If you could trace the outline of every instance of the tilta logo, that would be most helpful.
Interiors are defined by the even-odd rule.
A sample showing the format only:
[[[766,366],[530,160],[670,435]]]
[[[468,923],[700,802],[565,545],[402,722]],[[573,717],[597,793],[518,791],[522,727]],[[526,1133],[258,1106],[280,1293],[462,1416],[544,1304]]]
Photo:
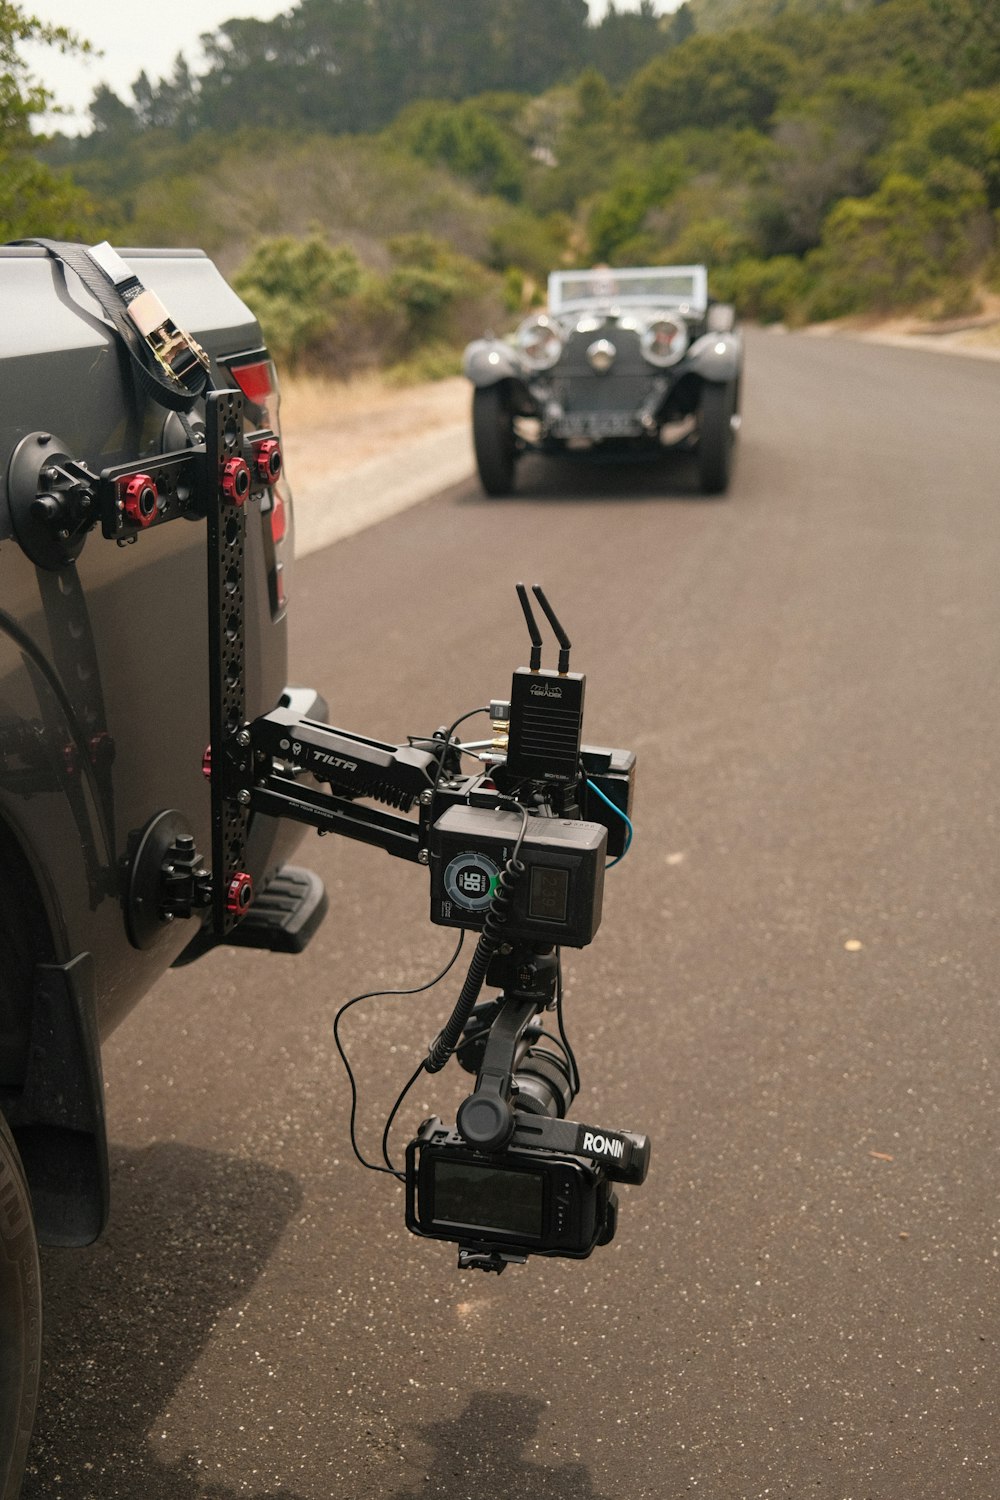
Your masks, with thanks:
[[[313,754],[314,759],[333,767],[353,772],[357,770],[358,766],[357,762],[346,759],[319,751],[314,751]]]
[[[563,695],[563,691],[561,687],[557,687],[547,684],[543,685],[537,684],[532,684],[530,688],[531,695],[537,697],[544,697],[561,699]]]
[[[582,1150],[597,1155],[609,1156],[618,1159],[622,1158],[624,1154],[624,1141],[586,1130],[583,1135]]]

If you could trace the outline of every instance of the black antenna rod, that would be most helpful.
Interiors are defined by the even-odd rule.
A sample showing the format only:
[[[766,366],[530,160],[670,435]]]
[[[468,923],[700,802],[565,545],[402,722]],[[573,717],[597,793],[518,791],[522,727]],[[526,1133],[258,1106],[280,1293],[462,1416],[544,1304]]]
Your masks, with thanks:
[[[541,664],[542,638],[529,602],[525,585],[520,582],[516,584],[516,590],[527,625],[531,644],[530,671],[539,671]]]
[[[561,675],[567,674],[569,670],[569,658],[571,643],[540,586],[535,584],[532,589],[553,630],[560,648],[558,670]]]

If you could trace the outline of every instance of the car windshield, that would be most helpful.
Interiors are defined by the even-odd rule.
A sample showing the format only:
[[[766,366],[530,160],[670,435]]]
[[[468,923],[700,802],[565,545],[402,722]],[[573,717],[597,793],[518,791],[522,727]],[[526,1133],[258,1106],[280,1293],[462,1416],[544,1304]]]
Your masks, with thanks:
[[[588,306],[634,306],[667,305],[702,312],[707,304],[707,273],[704,266],[682,266],[635,268],[613,268],[598,266],[591,269],[551,273],[548,284],[549,308],[552,313]]]

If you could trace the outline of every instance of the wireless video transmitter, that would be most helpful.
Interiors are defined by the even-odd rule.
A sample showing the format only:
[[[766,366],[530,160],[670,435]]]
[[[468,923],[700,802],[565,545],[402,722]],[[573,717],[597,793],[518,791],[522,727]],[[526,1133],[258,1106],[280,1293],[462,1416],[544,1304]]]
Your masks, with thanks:
[[[530,667],[516,669],[512,678],[507,769],[515,778],[574,780],[579,773],[586,675],[569,672],[570,641],[538,584],[531,588],[552,627],[560,648],[558,670],[541,668],[542,640],[523,584],[517,584],[517,592],[528,627],[531,643]]]

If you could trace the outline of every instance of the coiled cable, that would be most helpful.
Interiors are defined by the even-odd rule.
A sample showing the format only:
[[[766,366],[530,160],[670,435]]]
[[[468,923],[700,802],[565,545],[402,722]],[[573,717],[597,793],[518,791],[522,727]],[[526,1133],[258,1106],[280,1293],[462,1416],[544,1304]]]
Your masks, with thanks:
[[[497,882],[479,939],[457,1002],[449,1019],[432,1043],[424,1063],[424,1071],[434,1074],[443,1068],[457,1045],[482,989],[490,962],[503,941],[503,929],[509,918],[515,887],[527,868],[517,856],[524,832],[522,827],[522,833]]]

